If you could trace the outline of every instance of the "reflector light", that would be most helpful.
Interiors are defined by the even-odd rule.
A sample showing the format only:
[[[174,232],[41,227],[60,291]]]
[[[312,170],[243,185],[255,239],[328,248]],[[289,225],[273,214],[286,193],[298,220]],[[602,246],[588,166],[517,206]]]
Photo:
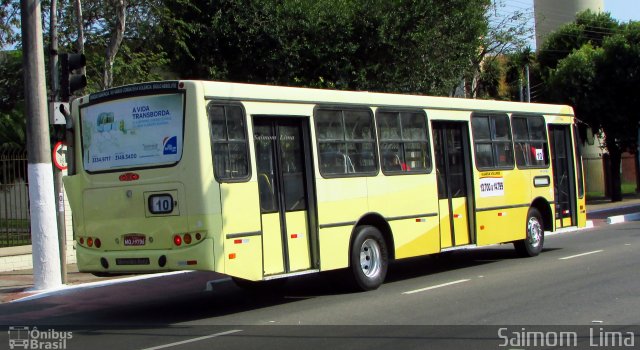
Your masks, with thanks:
[[[96,248],[100,248],[101,246],[101,242],[99,238],[96,238],[95,241],[95,246]]]
[[[242,239],[236,239],[235,241],[234,239],[234,244],[242,244],[243,240],[242,242]]]
[[[229,259],[234,259],[236,258],[236,254],[235,253],[231,253],[230,255],[229,253]]]
[[[294,239],[298,238],[298,234],[291,234],[291,238]]]
[[[82,246],[84,243],[84,237],[80,237],[79,240],[79,242]]]
[[[180,235],[175,235],[173,238],[174,243],[176,246],[180,246],[182,243],[182,239]]]
[[[195,236],[196,240],[200,240],[202,237],[203,236],[199,233],[195,233],[197,234]]]
[[[197,260],[189,260],[188,262],[187,260],[187,265],[197,265]]]
[[[480,227],[480,230],[484,230],[485,228],[484,224],[483,226],[482,224]]]
[[[190,234],[188,233],[184,235],[184,240],[185,244],[190,244],[192,242],[192,238]]]
[[[90,247],[94,246],[93,245],[93,238],[89,237],[87,240],[87,245]]]
[[[119,176],[119,180],[122,181],[134,181],[139,179],[140,178],[138,174],[129,172],[130,173],[125,173]]]

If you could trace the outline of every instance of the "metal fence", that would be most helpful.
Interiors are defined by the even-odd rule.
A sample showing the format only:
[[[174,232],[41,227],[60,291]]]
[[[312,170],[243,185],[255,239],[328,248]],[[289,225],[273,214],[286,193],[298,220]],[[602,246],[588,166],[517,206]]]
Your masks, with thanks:
[[[7,147],[2,147],[0,150],[0,248],[7,247],[25,245],[31,245],[29,206],[28,184],[27,173],[27,151],[21,148]]]

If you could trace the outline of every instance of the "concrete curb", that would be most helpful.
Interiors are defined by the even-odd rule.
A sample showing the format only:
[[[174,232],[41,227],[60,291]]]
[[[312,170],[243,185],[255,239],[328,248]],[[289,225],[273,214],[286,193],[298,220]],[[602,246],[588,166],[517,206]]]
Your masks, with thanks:
[[[136,276],[112,279],[104,281],[99,281],[82,283],[70,285],[63,285],[59,287],[46,290],[39,290],[37,291],[28,289],[20,293],[26,296],[8,301],[10,303],[21,302],[62,294],[76,290],[94,288],[142,280],[162,277],[179,274],[195,272],[190,270],[186,270],[184,271],[177,271]]]
[[[632,221],[640,221],[640,212],[638,213],[634,213],[622,215],[612,216],[607,218],[607,224],[615,224]]]

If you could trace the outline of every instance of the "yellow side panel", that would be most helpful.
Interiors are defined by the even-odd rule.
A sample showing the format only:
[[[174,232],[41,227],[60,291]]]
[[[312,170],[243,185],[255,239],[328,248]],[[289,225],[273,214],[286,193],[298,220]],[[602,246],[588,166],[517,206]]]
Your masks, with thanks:
[[[310,260],[309,237],[308,232],[307,211],[286,212],[287,235],[289,255],[289,264],[290,272],[309,269],[311,266]]]
[[[244,182],[242,183],[224,183],[220,184],[220,193],[222,204],[222,234],[219,236],[214,235],[214,240],[218,242],[226,242],[226,235],[261,232],[261,228],[258,190],[256,182]],[[259,255],[250,260],[251,269],[262,272],[262,259]],[[225,244],[224,249],[224,256],[228,257],[230,247]],[[216,265],[216,270],[222,273],[226,273],[224,269]]]
[[[349,263],[349,245],[350,237],[353,227],[351,226],[340,226],[342,227],[328,228],[321,229],[319,234],[320,246],[320,256],[321,270],[324,271],[348,267]]]
[[[262,231],[263,245],[264,267],[264,275],[270,275],[284,272],[283,247],[280,218],[279,213],[262,214]]]
[[[366,178],[367,182],[369,211],[379,213],[387,218],[412,215],[429,214],[436,213],[438,209],[435,201],[430,198],[437,198],[437,190],[435,176],[435,172],[432,174],[428,174],[401,176],[381,176]]]
[[[526,216],[528,211],[528,207],[518,207],[520,208],[503,209],[477,212],[476,216],[477,230],[477,245],[487,245],[491,244],[509,242],[517,240],[524,239],[526,235]]]
[[[586,208],[585,197],[578,199],[578,227],[585,227],[586,225]]]
[[[454,217],[454,224],[455,242],[456,246],[471,244],[470,243],[468,221],[467,202],[466,198],[452,198],[453,209]]]
[[[224,183],[220,185],[221,189],[221,198],[223,205],[222,209],[223,231],[225,234],[229,234],[260,231],[260,216],[259,199],[257,182],[246,182],[242,183]]]
[[[448,199],[440,199],[439,202],[440,231],[440,236],[441,248],[452,247],[451,230]]]
[[[316,184],[317,188],[319,225],[349,222],[354,222],[368,211],[366,182],[359,178],[348,178],[326,179],[318,178]]]
[[[440,251],[440,242],[438,220],[437,216],[435,217],[390,221],[391,231],[394,232],[394,240],[396,249],[395,254],[396,259],[400,259],[405,258],[436,253]]]
[[[225,257],[226,274],[250,280],[256,281],[262,279],[261,259],[262,255],[261,236],[249,236],[247,237],[241,237],[225,240],[225,244],[227,253]]]

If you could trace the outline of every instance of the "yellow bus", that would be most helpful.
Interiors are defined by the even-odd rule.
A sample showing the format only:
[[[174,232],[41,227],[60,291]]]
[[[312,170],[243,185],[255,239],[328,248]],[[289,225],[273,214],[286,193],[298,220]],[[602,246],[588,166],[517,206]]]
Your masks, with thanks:
[[[189,270],[215,271],[245,282],[264,281],[323,271],[345,269],[358,289],[371,290],[383,283],[390,261],[460,249],[512,242],[520,255],[533,257],[542,251],[545,231],[586,226],[586,213],[582,166],[573,111],[569,106],[268,86],[219,82],[185,80],[146,83],[120,87],[78,98],[71,103],[72,135],[68,141],[69,174],[64,180],[72,212],[79,271],[107,274]]]

